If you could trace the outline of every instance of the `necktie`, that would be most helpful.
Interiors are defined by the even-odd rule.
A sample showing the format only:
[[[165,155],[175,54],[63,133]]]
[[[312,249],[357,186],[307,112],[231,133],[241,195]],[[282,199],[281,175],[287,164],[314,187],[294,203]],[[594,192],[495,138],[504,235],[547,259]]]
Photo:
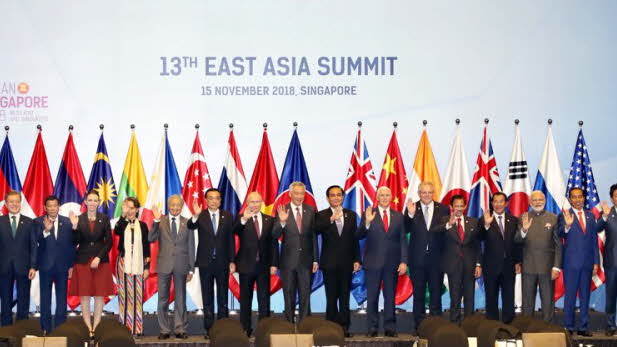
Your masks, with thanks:
[[[258,240],[260,237],[260,227],[257,214],[253,218],[254,227],[257,235]]]
[[[387,211],[388,210],[384,210],[383,212],[383,216],[382,221],[383,219],[384,228],[385,232],[388,232],[389,226],[389,221]]]
[[[336,228],[337,226],[338,235],[341,236],[343,228],[342,222],[340,218],[336,220],[335,219]]]
[[[257,235],[258,241],[260,237],[260,227],[258,217],[256,214],[253,218],[253,221],[254,227]],[[259,252],[259,247],[257,247],[256,260],[258,263],[260,259]]]
[[[11,225],[12,235],[14,239],[16,235],[17,225],[16,220],[16,216],[11,216],[12,222],[11,220]]]
[[[427,231],[430,227],[429,209],[429,207],[427,204],[425,207],[424,216],[425,222],[427,229]]]
[[[457,224],[458,234],[461,241],[465,240],[464,239],[464,230],[462,224],[462,218],[458,217],[460,218],[457,218]]]
[[[302,231],[302,215],[301,215],[299,207],[296,207],[296,222],[298,229],[298,231],[301,235]]]
[[[212,213],[212,219],[211,217],[213,230],[215,236],[216,236],[217,230],[216,213]],[[213,248],[213,252],[212,254],[214,258],[216,255],[216,243]]]
[[[56,231],[55,221],[52,220],[52,228],[51,233],[52,231],[52,235],[57,241],[57,229]]]
[[[583,234],[587,233],[586,232],[584,220],[583,213],[583,211],[579,211],[578,214],[578,220],[582,230]]]
[[[504,230],[503,219],[502,221],[503,216],[499,215],[501,216],[498,216],[498,224],[500,231],[502,235],[502,238],[504,238]]]
[[[171,229],[172,237],[173,240],[176,241],[178,233],[177,225],[176,221],[176,217],[172,217]]]

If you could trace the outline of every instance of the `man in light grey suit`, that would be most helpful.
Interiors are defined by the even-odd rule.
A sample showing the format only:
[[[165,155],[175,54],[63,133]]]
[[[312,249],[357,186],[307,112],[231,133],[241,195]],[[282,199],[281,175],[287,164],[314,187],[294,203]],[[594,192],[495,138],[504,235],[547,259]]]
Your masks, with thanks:
[[[318,270],[318,246],[315,225],[315,209],[311,206],[304,203],[306,191],[304,183],[299,182],[292,182],[289,188],[290,204],[280,205],[277,210],[277,219],[274,224],[272,238],[278,238],[283,235],[279,265],[283,288],[285,317],[291,324],[295,322],[294,314],[296,303],[296,294],[299,298],[299,316],[298,323],[310,313],[311,276]]]
[[[192,279],[194,271],[195,257],[195,240],[193,231],[187,228],[187,218],[180,216],[183,206],[183,198],[179,195],[171,195],[168,200],[167,204],[169,211],[169,215],[161,217],[161,212],[155,209],[153,213],[155,218],[153,227],[148,236],[150,242],[159,241],[159,251],[157,259],[158,284],[159,292],[157,313],[160,329],[159,340],[168,339],[172,331],[168,316],[170,283],[172,276],[174,283],[175,304],[174,315],[174,330],[176,338],[184,339],[188,338],[186,331],[188,324],[188,318],[186,304],[186,283]]]
[[[519,228],[515,235],[514,241],[523,244],[522,283],[523,314],[532,316],[534,312],[537,289],[539,284],[543,321],[552,322],[554,313],[554,280],[560,275],[562,258],[562,246],[561,241],[556,232],[557,216],[545,210],[546,197],[541,191],[533,191],[530,197],[530,203],[532,211],[524,213],[521,217]]]

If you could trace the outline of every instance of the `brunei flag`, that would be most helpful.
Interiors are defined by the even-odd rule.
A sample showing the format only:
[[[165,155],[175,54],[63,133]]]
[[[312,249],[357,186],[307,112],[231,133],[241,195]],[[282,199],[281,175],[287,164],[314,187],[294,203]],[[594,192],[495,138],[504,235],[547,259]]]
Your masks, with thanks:
[[[408,181],[403,163],[401,152],[399,147],[395,128],[392,135],[386,154],[379,181],[377,187],[385,186],[391,189],[392,195],[392,201],[390,206],[395,210],[400,212],[404,209],[406,200],[407,193]],[[413,292],[413,287],[410,278],[406,274],[398,277],[395,299],[395,304],[400,305],[409,299]],[[375,196],[373,201],[377,201]]]
[[[263,214],[273,215],[273,209],[279,186],[279,180],[267,133],[267,127],[264,127],[262,142],[260,150],[247,191],[248,193],[253,192],[259,192],[263,199],[263,204],[261,210]],[[271,277],[271,295],[281,288],[282,284],[278,275]],[[241,210],[242,211],[246,206],[246,200]]]

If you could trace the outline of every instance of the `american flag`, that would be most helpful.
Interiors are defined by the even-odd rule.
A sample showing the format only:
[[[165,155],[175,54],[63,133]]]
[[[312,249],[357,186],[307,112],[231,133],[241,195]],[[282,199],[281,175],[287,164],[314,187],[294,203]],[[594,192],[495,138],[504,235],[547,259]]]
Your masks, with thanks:
[[[373,198],[376,194],[376,177],[373,170],[369,154],[362,136],[361,127],[357,133],[351,158],[344,189],[345,193],[343,207],[355,211],[359,219],[367,207],[373,205]],[[366,299],[366,289],[364,283],[364,269],[354,274],[352,281],[351,293],[358,304],[362,304]],[[364,244],[364,240],[360,240],[361,254],[363,254]]]
[[[580,129],[577,139],[567,185],[568,188],[566,194],[568,197],[570,188],[582,188],[584,197],[584,210],[590,210],[595,216],[597,220],[601,214],[600,205],[600,201],[595,182],[589,156],[582,129]],[[598,247],[600,254],[600,266],[597,274],[592,279],[592,290],[594,290],[605,282],[605,278],[602,261],[602,255],[604,251],[604,234],[598,237]]]
[[[475,171],[472,180],[468,211],[469,216],[478,218],[482,216],[483,212],[489,210],[490,206],[490,199],[494,193],[501,191],[501,185],[496,161],[489,136],[488,137],[487,127],[485,124],[480,150],[477,159]]]

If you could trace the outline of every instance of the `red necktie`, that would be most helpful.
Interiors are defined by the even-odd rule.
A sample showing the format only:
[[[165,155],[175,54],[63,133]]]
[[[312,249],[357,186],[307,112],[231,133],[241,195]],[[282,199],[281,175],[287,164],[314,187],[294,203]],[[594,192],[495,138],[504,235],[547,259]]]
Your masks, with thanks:
[[[383,213],[383,220],[384,228],[385,232],[388,232],[389,224],[388,216],[387,214],[387,210],[384,210]]]
[[[462,242],[464,239],[464,230],[462,224],[462,220],[459,216],[457,219],[458,228],[457,226],[459,238],[460,238]]]
[[[296,218],[296,222],[298,229],[299,234],[303,233],[302,232],[302,215],[301,215],[299,207],[297,207],[296,210],[297,211]]]
[[[582,230],[583,234],[587,233],[586,232],[583,216],[583,212],[581,211],[579,211],[578,214],[578,220]]]
[[[256,214],[254,217],[254,226],[257,236],[258,240],[260,237],[260,228],[258,220],[258,216]]]

